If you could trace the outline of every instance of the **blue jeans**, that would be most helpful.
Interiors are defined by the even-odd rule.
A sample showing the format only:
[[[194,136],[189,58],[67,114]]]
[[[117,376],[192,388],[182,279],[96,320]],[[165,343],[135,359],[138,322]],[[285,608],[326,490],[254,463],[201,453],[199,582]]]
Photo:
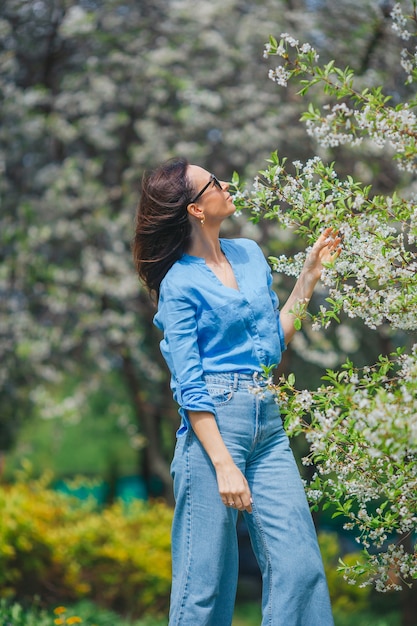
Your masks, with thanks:
[[[253,514],[244,513],[255,555],[260,567],[263,583],[262,606],[262,626],[332,626],[333,622],[327,586],[315,531],[299,472],[285,433],[277,404],[262,377],[230,373],[206,376],[207,387],[216,407],[218,425],[223,439],[235,462],[247,478],[253,497]],[[171,467],[176,505],[172,530],[173,575],[169,626],[230,626],[232,622],[238,575],[237,510],[226,507],[220,498],[214,468],[191,427],[177,442]]]

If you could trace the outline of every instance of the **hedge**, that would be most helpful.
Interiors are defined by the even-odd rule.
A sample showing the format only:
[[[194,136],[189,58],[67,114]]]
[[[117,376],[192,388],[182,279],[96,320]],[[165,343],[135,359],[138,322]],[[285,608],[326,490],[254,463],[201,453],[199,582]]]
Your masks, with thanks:
[[[65,494],[59,493],[48,487],[47,479],[0,486],[0,597],[24,600],[38,596],[47,605],[70,602],[85,597],[107,608],[137,616],[148,613],[159,614],[167,611],[171,573],[170,548],[170,531],[172,510],[161,501],[149,502],[135,501],[128,504],[119,502],[99,510],[94,502],[83,503]]]

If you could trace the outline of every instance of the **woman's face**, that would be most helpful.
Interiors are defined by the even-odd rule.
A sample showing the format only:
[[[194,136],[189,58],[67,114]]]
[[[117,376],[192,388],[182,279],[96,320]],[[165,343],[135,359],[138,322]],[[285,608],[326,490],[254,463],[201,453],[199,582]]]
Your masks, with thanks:
[[[187,169],[187,175],[195,190],[196,197],[205,187],[205,189],[194,202],[188,205],[188,210],[190,214],[199,219],[205,218],[206,222],[215,221],[221,221],[230,215],[234,213],[235,209],[229,189],[229,184],[223,181],[211,180],[212,174],[206,170],[196,165],[189,165]],[[218,183],[220,183],[221,189],[219,188]]]

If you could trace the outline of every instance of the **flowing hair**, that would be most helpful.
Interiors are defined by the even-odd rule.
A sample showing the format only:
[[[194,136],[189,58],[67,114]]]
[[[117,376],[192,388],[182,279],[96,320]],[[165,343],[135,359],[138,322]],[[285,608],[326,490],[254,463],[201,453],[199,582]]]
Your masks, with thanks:
[[[143,177],[142,186],[142,191],[137,211],[135,233],[132,245],[133,258],[139,278],[144,282],[150,293],[159,296],[160,283],[170,268],[183,254],[189,241],[191,227],[188,217],[187,207],[195,192],[186,174],[188,162],[185,158],[176,158],[165,163]]]

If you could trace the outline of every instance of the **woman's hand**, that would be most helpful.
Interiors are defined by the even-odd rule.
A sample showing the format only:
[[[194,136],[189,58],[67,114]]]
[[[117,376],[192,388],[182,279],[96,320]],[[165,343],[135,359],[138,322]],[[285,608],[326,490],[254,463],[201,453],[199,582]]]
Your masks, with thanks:
[[[306,258],[302,272],[308,275],[315,284],[320,278],[324,263],[331,263],[341,254],[341,238],[336,230],[331,227],[325,229],[316,241]]]
[[[338,257],[341,252],[341,238],[336,230],[331,227],[324,230],[317,240],[308,254],[300,275],[287,301],[281,311],[280,317],[286,345],[290,342],[296,331],[294,324],[297,317],[300,306],[306,307],[313,293],[315,287],[320,277],[325,263],[331,263]]]
[[[245,510],[252,513],[252,503],[251,494],[247,480],[234,462],[222,438],[213,414],[206,412],[200,412],[188,411],[189,418],[194,431],[209,456],[210,459],[216,472],[218,487],[221,499],[226,506],[234,507],[241,511]]]
[[[224,465],[219,465],[215,466],[219,492],[222,500],[225,505],[243,511],[252,512],[252,501],[250,489],[246,478],[230,458],[230,462]]]

